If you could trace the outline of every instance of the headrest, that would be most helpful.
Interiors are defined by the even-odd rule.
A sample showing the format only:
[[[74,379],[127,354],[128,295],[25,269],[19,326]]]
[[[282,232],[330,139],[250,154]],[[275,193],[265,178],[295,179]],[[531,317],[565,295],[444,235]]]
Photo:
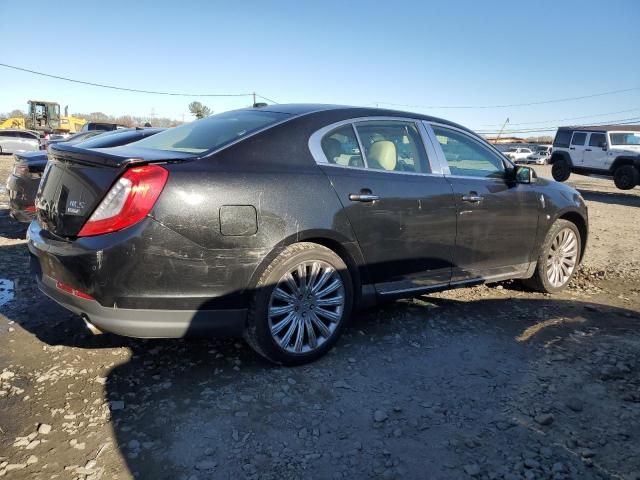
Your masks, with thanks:
[[[367,155],[367,160],[371,168],[376,168],[390,171],[395,170],[397,162],[397,157],[395,144],[391,141],[387,140],[381,140],[372,144]]]
[[[335,138],[327,137],[322,140],[322,146],[327,158],[330,163],[335,163],[335,158],[340,156],[342,152],[342,147],[339,141]]]

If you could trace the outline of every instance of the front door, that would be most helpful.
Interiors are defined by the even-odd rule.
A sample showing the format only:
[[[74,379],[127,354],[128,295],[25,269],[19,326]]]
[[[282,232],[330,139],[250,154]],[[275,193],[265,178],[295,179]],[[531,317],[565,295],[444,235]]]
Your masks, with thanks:
[[[606,170],[609,167],[608,162],[607,147],[606,149],[607,142],[605,133],[591,133],[587,141],[587,145],[585,148],[583,156],[583,166],[586,168],[590,168]]]
[[[370,283],[375,283],[379,293],[388,294],[402,290],[425,288],[438,284],[446,284],[450,281],[456,223],[456,213],[451,187],[442,174],[433,174],[417,122],[393,120],[373,120],[344,125],[327,133],[322,140],[322,148],[327,161],[319,164],[333,185],[356,236],[365,260]]]
[[[461,130],[433,124],[433,131],[441,150],[441,157],[450,170],[446,177],[453,189],[457,207],[457,234],[453,263],[452,282],[496,279],[515,276],[526,271],[534,256],[534,248],[537,229],[540,200],[529,185],[519,184],[508,180],[504,160],[479,140]]]

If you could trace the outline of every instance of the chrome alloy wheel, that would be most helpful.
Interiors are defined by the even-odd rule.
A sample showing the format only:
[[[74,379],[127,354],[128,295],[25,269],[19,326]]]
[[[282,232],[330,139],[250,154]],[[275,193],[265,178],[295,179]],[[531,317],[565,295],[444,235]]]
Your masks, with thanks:
[[[297,353],[307,353],[316,349],[331,337],[343,315],[345,300],[345,291],[342,277],[331,265],[322,261],[305,261],[281,277],[270,296],[268,310],[269,327],[273,338],[280,347],[288,352]]]
[[[578,249],[578,239],[574,231],[568,228],[564,228],[558,232],[551,245],[547,259],[547,277],[552,286],[558,288],[563,286],[569,279],[574,270],[577,263]]]

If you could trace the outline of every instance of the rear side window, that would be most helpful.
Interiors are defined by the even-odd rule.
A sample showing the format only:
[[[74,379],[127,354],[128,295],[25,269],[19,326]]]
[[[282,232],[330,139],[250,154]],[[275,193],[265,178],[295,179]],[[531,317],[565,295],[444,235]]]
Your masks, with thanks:
[[[572,134],[572,131],[568,130],[559,130],[556,135],[553,146],[558,147],[565,148],[569,147]]]
[[[138,147],[169,151],[177,151],[197,154],[216,149],[287,118],[290,115],[283,113],[258,110],[242,110],[226,112],[201,119],[184,125],[170,129],[132,144]]]
[[[17,132],[0,132],[0,137],[9,137],[14,138],[12,137],[17,137]]]
[[[575,132],[572,138],[571,145],[579,146],[583,146],[585,143],[587,134],[583,132]]]
[[[414,122],[392,121],[382,120],[384,121],[370,121],[358,123],[355,126],[364,150],[367,167],[371,169],[383,170],[400,172],[427,173],[431,172],[422,139]]]
[[[359,146],[358,142],[351,124],[349,124],[332,131],[323,137],[321,144],[323,152],[330,164],[345,166],[362,168],[365,166]]]
[[[18,132],[18,136],[23,138],[26,139],[32,140],[36,140],[37,138],[35,135],[27,133],[28,132]]]
[[[589,144],[589,146],[597,147],[601,147],[604,143],[606,146],[606,135],[602,133],[592,133],[590,137]]]

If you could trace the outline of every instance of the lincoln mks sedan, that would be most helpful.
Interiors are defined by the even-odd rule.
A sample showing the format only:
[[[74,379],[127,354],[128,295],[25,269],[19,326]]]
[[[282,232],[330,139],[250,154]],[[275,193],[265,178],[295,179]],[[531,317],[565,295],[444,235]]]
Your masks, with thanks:
[[[521,278],[529,287],[552,294],[564,288],[578,269],[585,250],[588,230],[587,210],[580,193],[565,185],[537,177],[531,168],[514,165],[483,138],[452,122],[424,115],[379,109],[320,105],[276,105],[232,111],[211,116],[121,147],[88,149],[66,144],[54,145],[36,197],[36,216],[28,230],[28,241],[38,285],[45,294],[82,317],[91,329],[136,337],[179,337],[205,333],[243,336],[255,350],[273,362],[290,365],[312,361],[327,352],[338,339],[353,311],[379,302],[481,283]]]

